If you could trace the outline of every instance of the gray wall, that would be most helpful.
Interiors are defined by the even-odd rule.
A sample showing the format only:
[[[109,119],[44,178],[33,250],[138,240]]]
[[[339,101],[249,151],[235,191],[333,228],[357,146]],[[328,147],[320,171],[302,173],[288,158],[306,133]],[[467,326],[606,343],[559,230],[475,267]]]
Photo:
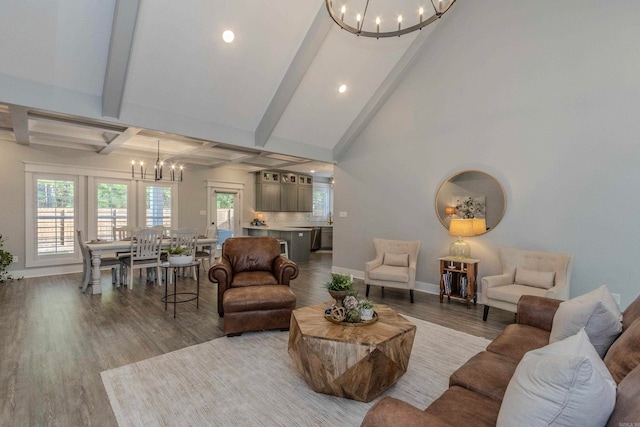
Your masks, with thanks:
[[[435,215],[434,197],[443,180],[460,169],[479,169],[493,175],[506,188],[507,206],[505,217],[495,229],[482,236],[464,239],[472,245],[472,256],[480,259],[480,276],[501,272],[496,250],[499,245],[575,254],[571,296],[581,295],[606,281],[612,292],[621,294],[621,306],[626,306],[639,294],[639,222],[627,220],[640,210],[640,168],[636,165],[640,156],[640,50],[636,47],[640,36],[640,1],[626,0],[610,3],[593,0],[523,2],[508,0],[479,1],[457,2],[439,24],[408,75],[340,162],[335,171],[335,212],[346,211],[347,218],[335,217],[334,268],[361,272],[365,261],[373,258],[372,237],[423,240],[416,279],[424,284],[437,284],[439,277],[437,257],[445,255],[452,239]]]

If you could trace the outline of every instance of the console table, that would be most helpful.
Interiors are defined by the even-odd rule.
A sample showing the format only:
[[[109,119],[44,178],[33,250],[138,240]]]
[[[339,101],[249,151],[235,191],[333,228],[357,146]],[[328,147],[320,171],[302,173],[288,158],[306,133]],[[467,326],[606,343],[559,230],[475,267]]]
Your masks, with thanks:
[[[449,256],[447,257],[438,258],[440,265],[440,290],[439,295],[441,304],[446,294],[448,301],[452,298],[464,301],[469,309],[470,308],[472,299],[474,306],[477,302],[477,276],[479,260],[475,259],[459,258]]]

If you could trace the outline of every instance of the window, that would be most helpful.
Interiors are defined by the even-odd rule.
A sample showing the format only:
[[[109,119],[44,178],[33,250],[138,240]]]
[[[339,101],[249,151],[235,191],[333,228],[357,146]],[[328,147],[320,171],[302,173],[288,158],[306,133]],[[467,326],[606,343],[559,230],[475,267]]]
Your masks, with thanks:
[[[332,189],[330,184],[320,183],[314,183],[313,192],[313,208],[312,215],[314,220],[321,221],[328,220],[332,210]]]
[[[50,178],[36,178],[36,222],[35,226],[36,256],[50,256],[70,254],[74,254],[76,221],[75,202],[76,197],[75,192],[76,185],[74,179]]]
[[[150,227],[162,225],[166,228],[171,228],[172,220],[172,192],[170,187],[151,185],[146,186],[145,207],[145,226]]]
[[[113,227],[120,227],[128,225],[128,184],[105,182],[98,182],[96,192],[96,201],[97,205],[96,210],[96,234],[97,238],[107,240],[113,239]]]

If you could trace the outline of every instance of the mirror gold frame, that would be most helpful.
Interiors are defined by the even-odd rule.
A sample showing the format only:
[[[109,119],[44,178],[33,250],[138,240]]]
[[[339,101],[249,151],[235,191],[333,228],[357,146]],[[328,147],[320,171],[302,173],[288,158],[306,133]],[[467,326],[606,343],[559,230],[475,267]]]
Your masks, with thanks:
[[[448,230],[451,218],[485,218],[487,232],[495,228],[503,217],[506,210],[506,194],[501,184],[492,176],[484,172],[476,170],[465,170],[456,173],[447,178],[441,185],[436,195],[435,205],[436,215],[444,227]],[[476,216],[475,212],[479,212]]]

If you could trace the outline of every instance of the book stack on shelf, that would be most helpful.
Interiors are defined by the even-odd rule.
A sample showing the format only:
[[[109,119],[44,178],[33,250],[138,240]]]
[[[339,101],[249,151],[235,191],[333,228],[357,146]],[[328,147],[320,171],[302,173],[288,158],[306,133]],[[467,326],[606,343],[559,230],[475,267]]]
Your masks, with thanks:
[[[444,292],[445,295],[451,295],[452,272],[447,272],[443,274]]]
[[[466,276],[462,276],[460,279],[460,295],[462,298],[466,298],[467,294],[467,278]]]

